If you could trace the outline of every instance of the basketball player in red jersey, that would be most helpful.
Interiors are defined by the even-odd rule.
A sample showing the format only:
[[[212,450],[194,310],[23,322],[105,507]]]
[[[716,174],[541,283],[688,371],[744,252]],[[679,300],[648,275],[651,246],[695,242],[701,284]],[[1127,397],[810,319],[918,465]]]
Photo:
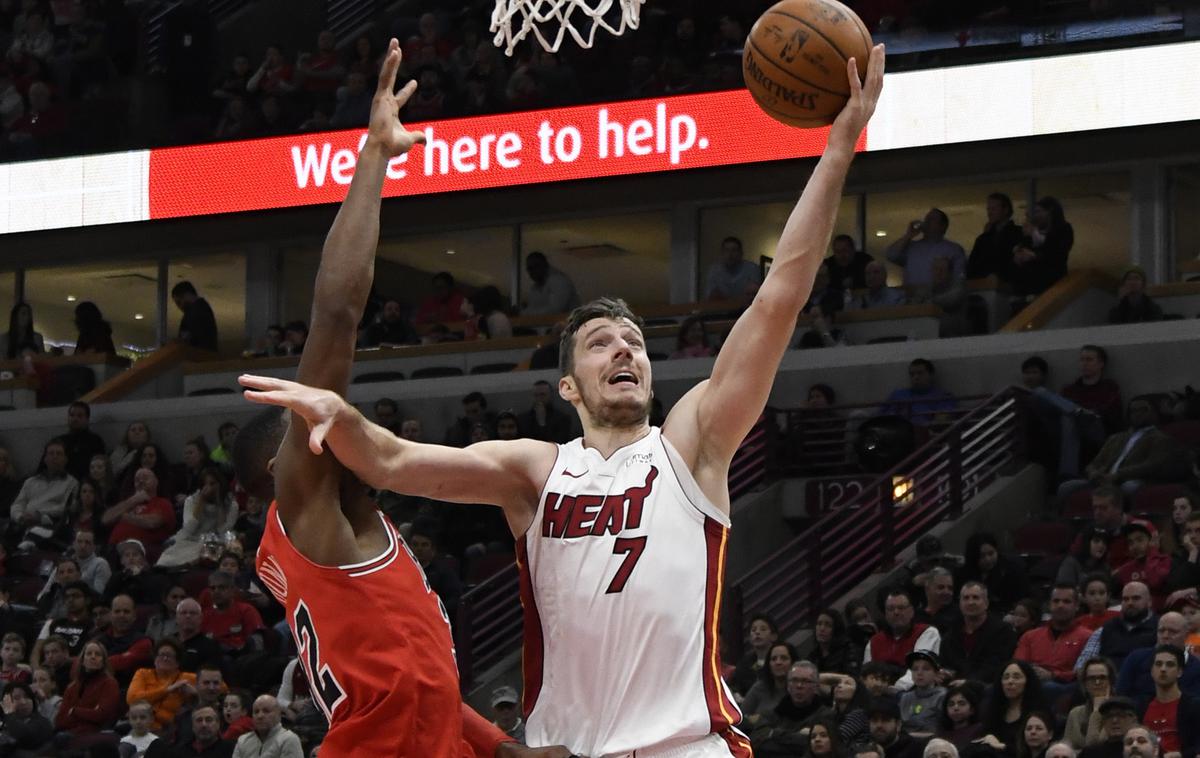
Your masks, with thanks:
[[[585,435],[563,446],[532,440],[482,442],[463,449],[412,443],[368,422],[338,394],[276,379],[241,377],[251,400],[285,406],[308,420],[310,450],[319,454],[325,443],[357,476],[379,488],[461,503],[490,503],[502,506],[517,543],[526,625],[524,639],[526,737],[531,745],[562,744],[593,758],[743,758],[751,754],[748,740],[735,728],[741,715],[720,678],[717,632],[729,518],[728,469],[736,449],[759,418],[827,247],[855,144],[877,104],[883,80],[883,48],[873,49],[863,85],[854,60],[847,64],[850,100],[832,126],[827,147],[783,231],[770,273],[727,339],[710,376],[677,401],[661,430],[648,425],[652,372],[638,318],[620,301],[600,299],[573,311],[560,342],[560,395],[578,410]]]
[[[273,408],[241,429],[233,450],[239,478],[256,496],[273,499],[257,559],[258,574],[284,607],[315,699],[331,723],[321,753],[330,756],[428,756],[440,758],[538,756],[561,758],[570,754],[565,748],[528,749],[512,741],[462,702],[448,618],[407,547],[368,496],[365,486],[330,454],[310,453],[305,424],[288,425],[284,414]],[[424,140],[423,134],[406,130],[398,120],[399,110],[416,89],[415,81],[394,92],[401,57],[397,41],[393,39],[382,67],[365,143],[347,196],[326,239],[315,286],[308,341],[296,375],[301,382],[342,395],[347,390],[359,322],[371,287],[382,184],[389,161]]]

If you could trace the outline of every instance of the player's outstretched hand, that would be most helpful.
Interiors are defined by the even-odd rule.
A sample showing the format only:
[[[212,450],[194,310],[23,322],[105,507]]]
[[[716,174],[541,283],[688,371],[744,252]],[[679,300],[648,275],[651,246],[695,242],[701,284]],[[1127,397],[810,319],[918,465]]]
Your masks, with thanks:
[[[882,90],[885,65],[885,48],[883,44],[878,44],[871,50],[867,64],[865,83],[859,80],[859,62],[852,58],[847,62],[847,73],[850,89],[850,95],[848,101],[834,122],[830,137],[831,142],[838,140],[853,146],[874,112]]]
[[[394,37],[390,42],[381,70],[370,114],[368,138],[381,146],[391,156],[397,156],[407,152],[416,144],[425,142],[424,132],[409,132],[399,120],[399,112],[418,87],[416,81],[408,81],[400,91],[396,92],[396,80],[401,60],[401,53],[398,41]]]
[[[513,742],[506,742],[499,745],[496,750],[495,758],[584,758],[580,756],[575,756],[567,747],[559,746],[536,748],[532,748]]]
[[[304,419],[310,428],[309,446],[314,455],[321,455],[323,451],[323,442],[338,415],[346,405],[341,396],[331,391],[313,388],[296,382],[264,376],[242,375],[238,380],[241,385],[248,388],[244,393],[245,398],[256,403],[276,405],[287,408]]]

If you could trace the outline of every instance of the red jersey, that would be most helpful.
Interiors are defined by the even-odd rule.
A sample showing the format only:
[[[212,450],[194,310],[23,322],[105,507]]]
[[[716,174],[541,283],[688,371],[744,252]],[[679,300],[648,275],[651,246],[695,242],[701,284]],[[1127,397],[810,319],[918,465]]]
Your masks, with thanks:
[[[283,606],[297,646],[299,662],[307,675],[314,702],[324,711],[331,725],[321,750],[331,756],[474,756],[474,752],[464,741],[460,686],[448,619],[438,597],[431,590],[419,566],[392,525],[379,513],[390,540],[387,549],[374,559],[357,564],[334,567],[319,566],[301,555],[290,543],[273,502],[270,508],[256,559],[257,572],[268,589]]]

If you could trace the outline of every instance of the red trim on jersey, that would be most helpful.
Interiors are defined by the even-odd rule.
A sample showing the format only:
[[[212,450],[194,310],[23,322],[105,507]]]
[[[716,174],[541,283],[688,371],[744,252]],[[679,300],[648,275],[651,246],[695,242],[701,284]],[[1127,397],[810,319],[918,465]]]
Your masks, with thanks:
[[[523,712],[526,719],[535,707],[543,683],[544,645],[542,626],[536,604],[526,548],[526,541],[532,538],[528,533],[525,537],[516,541],[516,559],[519,570],[521,603],[524,609],[523,655],[522,659],[523,687]]]
[[[719,618],[725,566],[724,562],[728,529],[710,517],[705,517],[704,527],[707,559],[704,625],[704,643],[702,680],[710,718],[710,728],[713,733],[723,733],[741,720],[741,712],[731,698],[720,676]]]
[[[753,753],[751,744],[748,738],[739,731],[733,728],[729,728],[722,731],[719,735],[725,742],[729,751],[734,758],[753,758]]]

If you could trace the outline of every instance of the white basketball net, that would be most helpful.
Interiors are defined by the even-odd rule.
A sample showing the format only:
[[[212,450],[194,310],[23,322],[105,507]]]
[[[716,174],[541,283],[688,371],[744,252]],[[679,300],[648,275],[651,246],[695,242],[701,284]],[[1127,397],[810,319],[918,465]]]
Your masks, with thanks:
[[[506,55],[511,56],[515,47],[532,34],[546,51],[556,53],[568,32],[582,48],[591,48],[597,28],[602,28],[614,35],[621,35],[627,29],[638,29],[640,9],[645,0],[579,0],[496,0],[490,30],[495,35],[494,42],[499,47],[504,47]],[[620,21],[614,25],[616,18],[607,18],[616,3],[620,9]]]

